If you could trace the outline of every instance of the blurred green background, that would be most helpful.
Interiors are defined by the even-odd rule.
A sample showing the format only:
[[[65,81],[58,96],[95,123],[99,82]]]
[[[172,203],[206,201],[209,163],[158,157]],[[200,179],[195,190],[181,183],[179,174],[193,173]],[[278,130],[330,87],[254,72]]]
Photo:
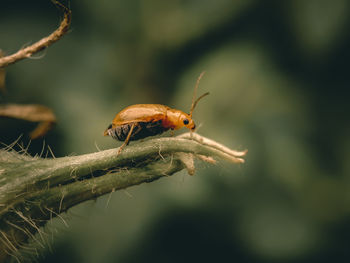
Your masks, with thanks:
[[[0,95],[0,103],[38,103],[51,107],[57,116],[58,124],[43,140],[33,141],[28,149],[31,154],[41,153],[49,144],[56,156],[87,153],[119,146],[118,142],[101,135],[116,113],[126,106],[138,103],[162,103],[188,112],[196,79],[202,70],[207,71],[200,84],[199,94],[208,91],[212,94],[199,103],[194,115],[199,133],[235,149],[249,149],[246,164],[238,166],[223,163],[213,166],[198,161],[196,175],[192,177],[183,172],[175,176],[114,193],[71,209],[64,217],[69,226],[56,219],[46,227],[50,239],[38,262],[256,262],[350,262],[350,165],[349,89],[350,79],[350,3],[346,0],[288,0],[284,1],[232,0],[131,0],[73,1],[69,3],[73,13],[72,27],[68,35],[35,58],[22,61],[7,68],[6,84],[7,92]],[[20,1],[2,0],[0,6],[0,48],[8,54],[47,35],[57,27],[63,14],[49,1]],[[9,144],[23,134],[22,143],[28,145],[28,134],[36,124],[10,119],[0,119],[0,141]]]

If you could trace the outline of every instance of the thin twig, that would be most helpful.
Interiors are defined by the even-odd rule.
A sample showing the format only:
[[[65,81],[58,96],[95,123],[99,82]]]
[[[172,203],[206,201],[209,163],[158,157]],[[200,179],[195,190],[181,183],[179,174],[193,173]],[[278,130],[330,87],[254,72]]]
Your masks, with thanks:
[[[43,38],[37,42],[27,47],[23,48],[19,50],[15,53],[11,55],[0,58],[0,68],[2,68],[21,60],[30,57],[34,54],[46,48],[54,43],[63,37],[67,32],[69,28],[71,21],[71,10],[63,5],[57,1],[53,1],[54,4],[64,12],[64,17],[59,27],[52,33],[48,36]]]

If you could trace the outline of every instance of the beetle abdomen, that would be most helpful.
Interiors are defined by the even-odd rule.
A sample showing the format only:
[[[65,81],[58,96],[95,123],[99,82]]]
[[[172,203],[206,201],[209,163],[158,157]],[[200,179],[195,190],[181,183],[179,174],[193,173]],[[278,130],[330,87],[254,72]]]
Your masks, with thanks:
[[[162,122],[160,119],[159,121],[153,122],[136,122],[119,125],[115,126],[116,127],[111,127],[108,129],[108,133],[111,137],[120,141],[125,141],[128,135],[133,124],[135,125],[131,135],[130,137],[130,141],[142,139],[150,136],[154,136],[162,133],[168,130],[170,128],[165,128],[162,126]]]

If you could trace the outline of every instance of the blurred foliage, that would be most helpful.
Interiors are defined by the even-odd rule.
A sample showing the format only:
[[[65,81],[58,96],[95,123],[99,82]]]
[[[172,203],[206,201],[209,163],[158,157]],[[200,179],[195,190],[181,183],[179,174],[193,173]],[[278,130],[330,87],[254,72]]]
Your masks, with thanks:
[[[52,108],[57,117],[57,126],[42,140],[33,141],[28,149],[33,155],[50,144],[56,156],[97,151],[96,145],[102,149],[114,147],[119,144],[101,135],[118,111],[129,104],[142,103],[161,103],[187,111],[190,107],[193,88],[200,71],[207,70],[200,84],[199,93],[210,91],[211,95],[200,102],[194,114],[200,133],[234,148],[249,149],[247,163],[238,168],[223,164],[213,168],[200,166],[195,177],[182,174],[148,185],[144,185],[113,194],[70,210],[67,214],[69,229],[56,219],[46,228],[54,233],[54,242],[41,257],[40,262],[209,262],[216,260],[230,260],[240,262],[349,262],[348,246],[350,234],[347,220],[350,216],[350,166],[347,159],[350,154],[349,103],[348,88],[350,83],[348,62],[350,58],[349,0],[231,1],[227,0],[117,1],[70,1],[73,17],[71,32],[35,59],[20,62],[6,69],[6,94],[0,94],[0,103],[38,103]],[[34,42],[54,30],[59,22],[60,12],[48,1],[15,1],[1,1],[0,34],[0,49],[9,54],[27,43]],[[29,139],[25,136],[34,128],[33,124],[22,121],[0,119],[0,141],[9,144],[24,133],[22,143],[27,146]]]

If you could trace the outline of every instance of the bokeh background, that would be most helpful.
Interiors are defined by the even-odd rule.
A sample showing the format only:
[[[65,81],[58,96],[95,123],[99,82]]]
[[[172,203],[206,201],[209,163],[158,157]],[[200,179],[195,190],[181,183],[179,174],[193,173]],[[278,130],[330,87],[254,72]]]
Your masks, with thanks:
[[[43,138],[32,142],[28,150],[33,155],[50,146],[56,156],[87,153],[119,146],[118,142],[101,135],[118,111],[133,103],[159,103],[188,111],[196,79],[202,70],[207,71],[200,84],[199,93],[208,91],[212,94],[199,103],[194,115],[200,134],[221,142],[232,148],[249,150],[245,165],[236,166],[222,162],[215,166],[198,162],[196,175],[192,177],[183,172],[175,176],[114,193],[71,209],[65,216],[68,227],[59,219],[50,223],[46,230],[52,233],[39,258],[39,262],[253,262],[350,262],[350,142],[348,89],[350,82],[350,2],[346,0],[263,0],[170,0],[131,0],[73,1],[68,3],[73,13],[72,29],[63,39],[35,57],[6,68],[6,92],[0,95],[0,103],[42,104],[52,108],[58,120],[56,127]],[[8,54],[49,34],[59,25],[62,14],[50,1],[0,0],[0,48]],[[28,135],[36,124],[12,119],[0,119],[0,141],[9,145],[22,134],[21,143],[28,145]]]

